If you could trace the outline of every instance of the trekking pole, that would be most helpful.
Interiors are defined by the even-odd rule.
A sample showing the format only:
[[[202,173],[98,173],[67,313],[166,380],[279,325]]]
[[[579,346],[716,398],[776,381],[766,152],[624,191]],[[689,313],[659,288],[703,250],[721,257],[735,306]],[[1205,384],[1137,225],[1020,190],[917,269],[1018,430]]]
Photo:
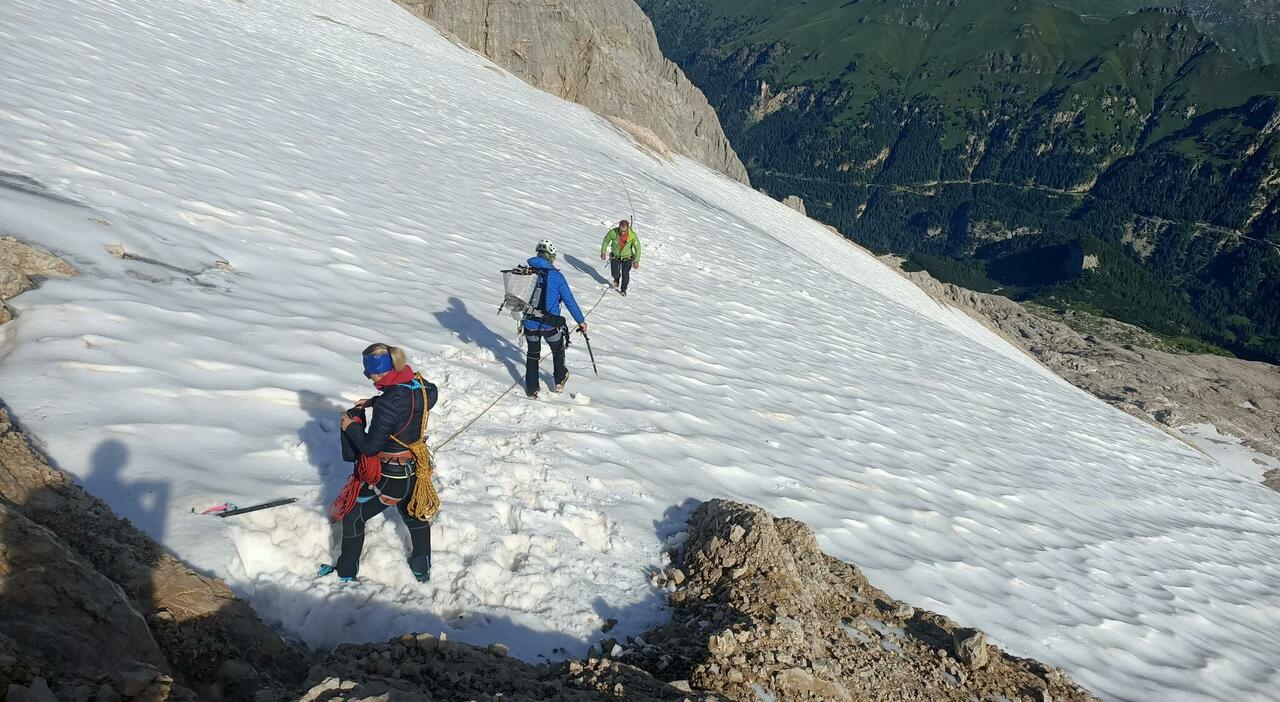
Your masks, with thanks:
[[[583,331],[579,327],[579,332],[583,334],[590,357],[593,369],[596,375],[598,375],[598,371],[591,346],[589,337],[585,331]]]
[[[635,213],[634,205],[632,201],[630,192],[625,180],[623,181],[624,189],[626,193],[630,209],[630,217],[631,215],[630,223],[633,227],[635,223]]]

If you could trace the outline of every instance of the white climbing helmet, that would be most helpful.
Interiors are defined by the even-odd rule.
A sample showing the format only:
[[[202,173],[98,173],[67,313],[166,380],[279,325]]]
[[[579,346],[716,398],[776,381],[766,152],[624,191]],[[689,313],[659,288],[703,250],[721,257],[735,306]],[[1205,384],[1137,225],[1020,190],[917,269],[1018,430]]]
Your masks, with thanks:
[[[547,258],[550,260],[554,260],[557,255],[557,252],[553,242],[547,239],[539,241],[536,248],[536,254]]]

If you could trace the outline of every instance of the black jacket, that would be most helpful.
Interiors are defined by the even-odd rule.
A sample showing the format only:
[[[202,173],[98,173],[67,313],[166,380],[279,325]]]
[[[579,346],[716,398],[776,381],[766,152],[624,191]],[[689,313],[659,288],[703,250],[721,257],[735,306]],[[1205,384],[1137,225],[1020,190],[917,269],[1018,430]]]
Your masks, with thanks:
[[[358,423],[350,425],[342,434],[343,460],[354,461],[358,454],[375,455],[383,451],[394,452],[403,450],[402,446],[390,438],[394,436],[406,445],[420,438],[423,413],[423,390],[411,389],[405,385],[396,385],[385,389],[381,395],[371,399],[368,406],[373,410],[372,420],[366,425]],[[438,398],[438,387],[424,380],[427,398],[426,409],[432,409]],[[351,416],[363,419],[366,412],[361,409],[347,410]]]

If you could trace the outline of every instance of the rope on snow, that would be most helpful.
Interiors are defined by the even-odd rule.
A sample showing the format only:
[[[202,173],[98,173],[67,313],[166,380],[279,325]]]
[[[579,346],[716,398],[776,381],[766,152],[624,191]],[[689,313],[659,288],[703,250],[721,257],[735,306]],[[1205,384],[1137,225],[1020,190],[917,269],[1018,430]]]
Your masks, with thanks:
[[[432,449],[432,453],[439,453],[446,446],[466,431],[485,415],[513,390],[519,386],[520,381],[516,380],[509,386],[494,400],[485,408],[455,432]],[[589,317],[607,296],[608,288],[606,288],[597,300],[586,313],[583,317]]]

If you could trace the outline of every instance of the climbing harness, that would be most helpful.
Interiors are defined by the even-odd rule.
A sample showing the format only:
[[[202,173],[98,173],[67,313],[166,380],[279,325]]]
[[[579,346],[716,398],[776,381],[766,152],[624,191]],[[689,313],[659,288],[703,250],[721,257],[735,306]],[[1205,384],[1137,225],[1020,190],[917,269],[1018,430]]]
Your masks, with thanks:
[[[426,445],[425,440],[429,416],[427,386],[425,379],[415,372],[414,377],[422,393],[423,409],[419,438],[410,444],[402,441],[395,435],[407,428],[408,423],[398,431],[390,435],[391,439],[413,454],[417,479],[407,507],[408,513],[415,518],[428,521],[438,513],[440,506],[439,497],[433,482],[434,465],[430,449]],[[382,459],[380,455],[371,456],[362,454],[357,459],[353,473],[339,495],[329,507],[330,518],[336,522],[346,517],[359,501],[359,493],[364,485],[369,485],[376,496],[385,504],[389,504],[376,486],[382,479]]]

